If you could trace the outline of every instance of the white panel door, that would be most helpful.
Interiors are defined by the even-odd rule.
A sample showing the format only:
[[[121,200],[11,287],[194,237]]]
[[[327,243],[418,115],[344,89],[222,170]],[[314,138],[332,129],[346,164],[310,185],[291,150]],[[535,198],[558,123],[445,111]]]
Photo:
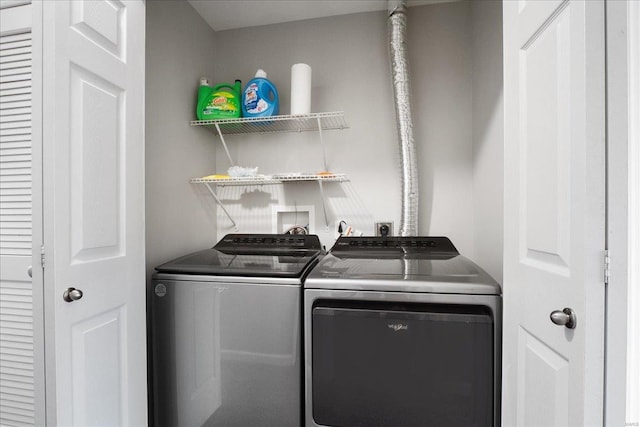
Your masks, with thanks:
[[[503,362],[503,426],[601,426],[603,421],[604,282],[605,216],[604,1],[554,0],[540,1],[504,1],[505,145],[504,347]],[[575,328],[554,324],[550,318],[550,312],[571,308],[577,317]],[[566,320],[568,316],[558,313],[557,321]]]
[[[146,356],[144,214],[144,65],[145,13],[143,1],[94,0],[69,1],[44,2],[45,95],[44,100],[44,194],[45,276],[47,351],[47,399],[54,399],[47,416],[49,425],[74,426],[140,426],[146,424]],[[76,289],[65,299],[63,295],[72,288]]]

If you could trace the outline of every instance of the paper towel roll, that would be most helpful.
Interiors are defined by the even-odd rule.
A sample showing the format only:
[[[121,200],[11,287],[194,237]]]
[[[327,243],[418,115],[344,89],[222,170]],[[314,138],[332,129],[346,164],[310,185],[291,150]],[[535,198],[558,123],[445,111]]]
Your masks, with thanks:
[[[293,115],[310,113],[311,98],[311,67],[308,65],[303,63],[293,64],[291,71],[291,114]]]

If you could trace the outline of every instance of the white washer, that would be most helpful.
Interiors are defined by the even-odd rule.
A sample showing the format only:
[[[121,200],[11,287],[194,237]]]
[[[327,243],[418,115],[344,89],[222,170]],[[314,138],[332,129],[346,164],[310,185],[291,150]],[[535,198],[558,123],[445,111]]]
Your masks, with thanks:
[[[359,237],[338,239],[331,251],[311,272],[304,284],[305,380],[305,426],[355,427],[360,426],[481,426],[492,427],[500,425],[501,291],[499,284],[473,262],[460,255],[449,239],[442,237]]]

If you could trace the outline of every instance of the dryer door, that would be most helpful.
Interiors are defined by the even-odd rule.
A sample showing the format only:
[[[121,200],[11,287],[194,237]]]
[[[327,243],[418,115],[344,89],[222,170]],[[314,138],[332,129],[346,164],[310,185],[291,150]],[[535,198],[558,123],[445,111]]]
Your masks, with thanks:
[[[493,318],[487,307],[465,305],[409,304],[345,301],[319,301],[312,309],[312,332],[313,417],[316,424],[326,426],[445,426],[493,426],[494,384],[494,351]]]

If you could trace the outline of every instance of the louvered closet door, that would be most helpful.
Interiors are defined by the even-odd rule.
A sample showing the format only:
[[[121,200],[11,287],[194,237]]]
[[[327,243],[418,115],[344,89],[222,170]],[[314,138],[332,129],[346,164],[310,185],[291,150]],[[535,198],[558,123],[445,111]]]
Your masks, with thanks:
[[[32,261],[32,145],[31,131],[32,57],[31,32],[0,36],[0,426],[34,425],[34,352],[32,283],[26,271]]]

